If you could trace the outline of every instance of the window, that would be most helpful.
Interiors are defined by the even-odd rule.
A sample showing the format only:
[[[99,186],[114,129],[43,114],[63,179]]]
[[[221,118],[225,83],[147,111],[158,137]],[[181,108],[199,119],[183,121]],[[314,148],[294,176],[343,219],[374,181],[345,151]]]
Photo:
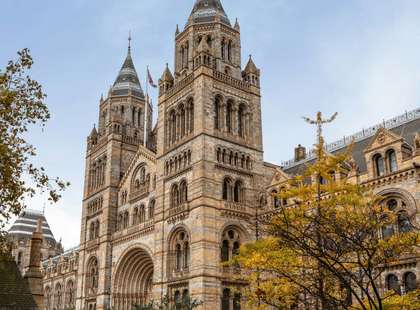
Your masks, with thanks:
[[[238,112],[238,134],[240,137],[244,137],[245,135],[245,126],[244,128],[245,121],[244,123],[245,117],[245,108],[243,104],[239,107]]]
[[[232,101],[228,101],[227,103],[226,110],[226,129],[228,133],[232,133],[232,121],[233,105]]]
[[[88,266],[87,280],[87,284],[88,292],[91,293],[95,293],[98,287],[99,276],[98,263],[97,259],[96,258],[92,258],[89,263]]]
[[[74,307],[75,299],[74,282],[71,280],[67,282],[66,289],[66,297],[65,304],[66,302],[66,307],[70,308]]]
[[[24,253],[20,252],[19,251],[17,261],[17,265],[20,267],[22,263],[22,258],[23,254]]]
[[[173,250],[175,255],[174,256],[175,260],[173,263],[173,267],[175,271],[184,271],[188,270],[190,263],[190,244],[189,235],[183,230],[175,234],[172,245]]]
[[[241,310],[241,294],[239,293],[235,293],[234,295],[233,306],[233,310]]]
[[[128,228],[129,224],[129,214],[127,210],[124,214],[123,225],[123,229],[124,229]]]
[[[227,201],[231,201],[232,199],[232,188],[233,188],[231,179],[230,178],[226,178],[224,179],[223,188],[223,200]]]
[[[222,262],[226,262],[230,260],[236,255],[239,253],[240,243],[240,235],[233,229],[229,229],[224,232],[222,241],[221,252],[221,260]]]
[[[373,158],[375,173],[377,177],[383,176],[384,174],[384,164],[383,157],[379,154],[378,154],[373,157]]]
[[[55,309],[61,309],[62,303],[62,289],[61,284],[58,283],[55,288],[54,301],[54,305]]]
[[[92,222],[90,223],[89,234],[89,240],[93,240],[95,235],[95,226],[94,222]]]
[[[396,199],[391,199],[387,202],[387,206],[390,211],[393,211],[397,209],[398,205],[398,203]]]
[[[222,298],[221,306],[221,310],[230,310],[230,297],[231,293],[229,288],[225,288],[223,291]]]
[[[387,152],[387,160],[389,172],[392,173],[396,172],[398,169],[397,165],[397,161],[396,154],[394,150],[391,150]]]
[[[238,180],[238,181],[235,182],[234,193],[234,202],[241,203],[239,202],[243,202],[243,187],[242,182]]]
[[[172,186],[171,193],[171,207],[174,208],[178,206],[179,204],[179,193],[178,186],[179,185],[175,184]]]
[[[180,204],[187,203],[188,201],[188,189],[186,181],[182,181],[179,188],[180,190]]]
[[[146,215],[145,206],[143,205],[141,205],[139,209],[139,223],[144,223],[146,220]]]
[[[275,190],[274,189],[271,193],[272,197],[272,203],[273,207],[277,209],[278,208],[280,207],[280,201],[278,196],[278,192]]]
[[[152,200],[149,205],[149,219],[153,219],[154,218],[155,208],[155,200]]]
[[[393,236],[395,232],[394,228],[394,224],[392,223],[386,223],[382,228],[382,238],[385,239],[389,238]],[[383,219],[384,222],[389,222],[388,217],[385,216]]]
[[[215,118],[215,122],[214,126],[216,130],[220,129],[220,117],[221,101],[220,97],[217,96],[215,100],[214,108]]]
[[[389,274],[386,279],[387,289],[391,291],[391,290],[400,295],[401,294],[401,290],[400,286],[399,281],[396,275],[392,274]]]
[[[417,289],[417,282],[416,275],[412,272],[407,272],[404,276],[404,284],[405,292],[408,293]]]
[[[398,227],[398,232],[400,233],[404,233],[408,232],[412,230],[412,225],[411,225],[409,217],[406,211],[401,211],[398,215],[397,219]]]
[[[45,305],[45,310],[51,310],[51,305],[52,293],[50,287],[47,286],[45,289],[44,301]]]
[[[98,219],[95,223],[95,238],[99,238],[100,232],[100,223]]]

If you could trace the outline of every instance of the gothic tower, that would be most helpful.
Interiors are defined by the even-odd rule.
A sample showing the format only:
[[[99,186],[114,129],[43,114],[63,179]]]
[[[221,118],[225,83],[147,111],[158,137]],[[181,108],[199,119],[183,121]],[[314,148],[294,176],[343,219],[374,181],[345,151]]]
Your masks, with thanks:
[[[263,182],[263,163],[260,90],[260,72],[250,57],[247,66],[242,71],[240,31],[239,22],[232,25],[219,0],[197,0],[183,30],[177,29],[175,35],[175,63],[173,75],[167,66],[159,82],[157,160],[158,181],[157,187],[156,222],[159,226],[155,241],[155,268],[154,283],[161,283],[161,291],[165,290],[173,300],[181,299],[183,294],[190,294],[204,302],[203,309],[220,309],[222,303],[239,303],[240,296],[228,290],[232,284],[240,287],[242,283],[235,283],[231,269],[221,267],[221,262],[227,260],[237,251],[240,244],[252,238],[250,224]]]
[[[131,47],[129,43],[127,56],[113,86],[110,89],[106,99],[100,98],[98,127],[94,127],[87,139],[87,146],[84,190],[81,230],[81,238],[78,270],[80,281],[78,281],[77,309],[108,309],[110,295],[111,279],[112,234],[115,230],[118,199],[118,186],[124,174],[127,170],[139,146],[144,144],[144,139],[151,131],[151,121],[152,109],[150,105],[146,110],[146,101],[131,55]],[[145,129],[145,111],[147,111],[148,124]]]

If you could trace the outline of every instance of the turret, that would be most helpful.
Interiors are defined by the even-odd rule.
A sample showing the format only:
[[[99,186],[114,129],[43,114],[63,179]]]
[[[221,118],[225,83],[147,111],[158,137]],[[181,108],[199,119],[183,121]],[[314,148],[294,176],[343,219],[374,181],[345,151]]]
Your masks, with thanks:
[[[259,87],[260,85],[260,71],[256,66],[252,59],[252,57],[250,54],[249,59],[249,60],[242,74],[244,80],[254,86]]]
[[[160,94],[162,94],[169,90],[169,89],[173,87],[174,83],[174,78],[169,68],[168,64],[166,64],[166,66],[161,78],[159,80],[159,90]]]

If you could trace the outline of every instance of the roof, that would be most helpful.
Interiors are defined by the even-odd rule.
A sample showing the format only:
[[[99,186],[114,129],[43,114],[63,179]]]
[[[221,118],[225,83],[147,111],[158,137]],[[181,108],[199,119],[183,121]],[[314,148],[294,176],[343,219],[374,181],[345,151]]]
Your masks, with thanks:
[[[364,155],[364,150],[368,147],[377,131],[381,128],[385,127],[386,128],[395,134],[402,137],[407,143],[411,144],[415,137],[416,133],[420,131],[420,108],[396,117],[381,124],[376,125],[368,129],[358,133],[348,138],[327,145],[326,148],[330,153],[335,154],[342,152],[350,145],[352,140],[355,139],[352,152],[352,156],[359,169],[359,173],[364,173],[367,171],[367,167]],[[307,164],[313,162],[314,159],[311,152],[310,155],[307,159],[297,163],[292,161],[285,163],[287,165],[283,169],[285,172],[291,175],[295,175],[301,173]]]
[[[12,238],[19,239],[26,239],[28,240],[32,238],[32,234],[36,231],[37,227],[37,223],[39,219],[43,222],[42,223],[43,237],[51,244],[49,245],[55,246],[57,243],[55,239],[47,221],[43,213],[39,211],[31,210],[25,210],[18,218],[11,227],[8,232],[8,236]]]
[[[166,82],[170,82],[174,81],[174,78],[169,68],[168,64],[166,64],[166,66],[161,78],[161,81]]]
[[[0,308],[26,310],[36,310],[37,306],[29,289],[27,284],[21,275],[19,271],[15,262],[10,257],[0,256]]]
[[[129,45],[127,56],[117,77],[111,89],[111,94],[114,96],[124,96],[128,95],[131,90],[131,94],[144,100],[144,93],[140,84],[139,78],[136,71],[132,58],[131,53],[131,48]]]
[[[244,70],[245,73],[252,73],[254,74],[259,75],[259,70],[256,66],[252,59],[252,57],[250,54],[248,62]]]
[[[230,20],[224,10],[220,0],[197,0],[193,8],[187,23],[186,26],[193,24],[202,23],[217,22],[219,19],[221,23],[231,26]]]

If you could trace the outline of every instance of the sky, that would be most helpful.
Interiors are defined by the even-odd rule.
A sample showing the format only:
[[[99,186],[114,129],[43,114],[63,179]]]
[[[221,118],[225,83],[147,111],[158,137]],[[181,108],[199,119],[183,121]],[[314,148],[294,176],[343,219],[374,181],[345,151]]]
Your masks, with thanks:
[[[326,142],[331,142],[420,106],[420,0],[263,0],[221,0],[232,23],[238,18],[241,27],[242,53],[245,61],[250,53],[262,73],[261,80],[265,160],[278,164],[293,157],[293,149],[298,143],[311,148],[315,138],[314,129],[303,122],[302,116],[314,116],[318,110],[328,115],[339,112],[337,120],[325,129]],[[2,0],[0,24],[0,68],[4,68],[8,60],[15,59],[18,49],[30,48],[35,64],[30,74],[41,83],[48,96],[46,101],[53,116],[45,129],[32,128],[29,139],[39,149],[36,163],[45,166],[50,176],[59,176],[72,184],[57,205],[46,205],[46,215],[56,239],[61,239],[66,249],[79,243],[86,138],[98,116],[99,99],[114,81],[126,55],[128,32],[132,33],[132,54],[140,79],[145,80],[145,71],[148,64],[155,80],[159,78],[167,62],[173,68],[174,38],[176,23],[183,29],[193,5],[194,0],[46,0],[40,1],[18,0]],[[46,197],[39,196],[28,202],[30,208],[42,210]],[[151,93],[156,103],[158,93]]]

